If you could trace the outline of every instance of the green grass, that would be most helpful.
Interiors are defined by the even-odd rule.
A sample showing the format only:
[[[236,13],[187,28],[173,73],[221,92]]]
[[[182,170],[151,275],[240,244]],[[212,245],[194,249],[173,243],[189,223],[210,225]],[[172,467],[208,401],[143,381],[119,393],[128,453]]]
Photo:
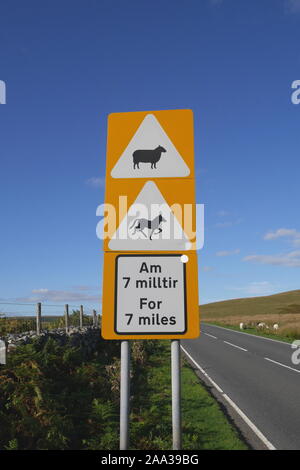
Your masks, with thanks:
[[[229,422],[216,401],[200,383],[197,377],[191,368],[186,364],[182,370],[182,403],[183,425],[184,432],[183,439],[183,449],[232,450],[245,450],[248,448],[245,443],[241,441],[236,431]]]
[[[247,449],[246,443],[242,442],[236,430],[227,419],[216,401],[200,382],[188,363],[184,361],[182,368],[182,416],[183,450],[243,450]],[[136,435],[144,435],[149,448],[166,450],[172,448],[171,403],[170,349],[170,341],[161,341],[158,346],[157,351],[150,359],[150,363],[148,368],[146,386],[139,404],[143,409],[142,415],[137,416],[138,420],[133,423],[131,434],[134,442]]]
[[[247,333],[252,335],[264,337],[275,340],[290,343],[294,342],[294,338],[290,338],[283,335],[273,333],[269,333],[264,331],[257,330],[253,328],[246,328],[242,330],[240,330],[239,326],[229,325],[219,322],[205,322],[205,323],[218,326],[240,332]]]

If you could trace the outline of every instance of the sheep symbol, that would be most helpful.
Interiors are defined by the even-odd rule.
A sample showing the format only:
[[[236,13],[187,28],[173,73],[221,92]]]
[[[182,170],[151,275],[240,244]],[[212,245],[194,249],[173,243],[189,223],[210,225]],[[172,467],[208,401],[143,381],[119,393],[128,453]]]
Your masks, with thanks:
[[[132,155],[133,157],[133,168],[136,169],[136,167],[140,170],[139,163],[151,163],[151,169],[156,169],[156,163],[160,160],[161,156],[161,154],[166,152],[165,148],[159,145],[159,146],[152,150],[138,150],[134,151]]]

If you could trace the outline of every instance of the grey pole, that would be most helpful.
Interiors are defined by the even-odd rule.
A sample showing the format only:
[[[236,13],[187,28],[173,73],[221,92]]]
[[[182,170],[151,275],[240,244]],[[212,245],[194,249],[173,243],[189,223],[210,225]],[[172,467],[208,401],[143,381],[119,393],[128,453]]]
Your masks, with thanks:
[[[129,424],[130,402],[130,344],[128,340],[123,340],[125,341],[121,341],[121,360],[120,395],[120,450],[127,450],[129,445]]]
[[[96,327],[97,327],[97,314],[96,310],[93,310],[93,326]]]
[[[180,364],[181,360],[180,355],[180,340],[171,340],[171,364],[172,386],[172,418],[173,440],[173,450],[181,450],[181,442],[182,438],[181,433],[181,377]]]

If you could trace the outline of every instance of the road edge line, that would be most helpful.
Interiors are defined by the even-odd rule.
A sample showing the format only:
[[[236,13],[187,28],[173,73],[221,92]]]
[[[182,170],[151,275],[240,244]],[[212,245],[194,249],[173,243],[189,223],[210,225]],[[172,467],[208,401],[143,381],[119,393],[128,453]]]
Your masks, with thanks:
[[[281,344],[285,344],[286,345],[291,346],[292,343],[282,341],[254,334],[252,334],[245,332],[239,331],[229,328],[223,327],[216,325],[204,322],[201,322],[205,325],[222,329],[240,334],[247,335],[251,337],[262,339],[270,341],[277,342]]]
[[[222,396],[233,408],[254,433],[263,443],[269,450],[276,450],[275,446],[271,443],[257,427],[247,416],[233,401],[216,383],[192,357],[185,349],[182,345],[181,348],[182,350],[200,371],[221,394]]]

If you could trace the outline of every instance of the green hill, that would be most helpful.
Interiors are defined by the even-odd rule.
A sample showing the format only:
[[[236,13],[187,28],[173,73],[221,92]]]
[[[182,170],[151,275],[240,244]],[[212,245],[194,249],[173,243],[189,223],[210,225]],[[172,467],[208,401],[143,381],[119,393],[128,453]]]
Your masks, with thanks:
[[[296,290],[273,295],[248,298],[236,299],[205,304],[200,306],[200,317],[202,321],[213,323],[237,329],[239,329],[240,322],[244,323],[244,327],[245,331],[255,334],[272,335],[289,341],[300,338],[300,290]],[[262,322],[266,324],[263,330],[257,325]],[[273,326],[276,322],[279,326],[278,330],[274,330]]]
[[[236,299],[217,302],[203,305],[200,307],[201,317],[203,320],[216,319],[222,319],[225,317],[235,317],[240,318],[241,316],[246,317],[259,316],[263,317],[267,315],[279,315],[280,317],[283,315],[299,315],[299,321],[300,319],[300,290],[285,292],[273,295],[257,297]]]

